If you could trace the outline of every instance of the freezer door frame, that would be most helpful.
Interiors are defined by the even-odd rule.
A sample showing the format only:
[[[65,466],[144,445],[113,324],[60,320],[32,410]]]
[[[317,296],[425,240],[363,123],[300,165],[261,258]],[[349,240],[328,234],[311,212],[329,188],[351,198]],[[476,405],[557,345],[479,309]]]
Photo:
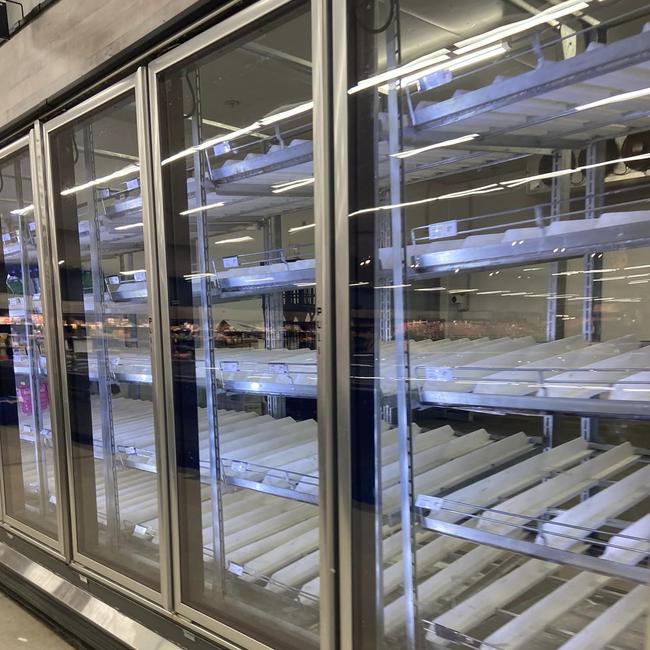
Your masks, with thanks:
[[[150,321],[152,384],[155,441],[157,457],[157,486],[160,524],[159,539],[160,591],[151,588],[117,570],[110,568],[81,552],[79,547],[74,479],[72,469],[71,440],[71,429],[69,409],[64,410],[65,434],[67,457],[67,477],[70,495],[71,561],[93,574],[105,578],[166,609],[170,609],[170,597],[168,528],[169,524],[166,485],[165,429],[163,384],[162,375],[160,330],[157,281],[156,238],[152,214],[151,159],[148,114],[148,94],[146,68],[139,68],[137,72],[104,90],[44,124],[45,155],[47,168],[47,183],[48,205],[52,230],[52,253],[58,251],[54,221],[53,172],[50,142],[50,135],[59,128],[89,113],[93,112],[130,93],[135,95],[142,204],[143,238],[145,249],[145,267],[152,272],[147,272],[147,288],[151,313]],[[56,330],[61,378],[61,395],[67,395],[68,387],[65,357],[63,353],[65,349],[62,324],[60,318]],[[59,273],[55,271],[53,275],[56,306],[61,308],[61,286]]]

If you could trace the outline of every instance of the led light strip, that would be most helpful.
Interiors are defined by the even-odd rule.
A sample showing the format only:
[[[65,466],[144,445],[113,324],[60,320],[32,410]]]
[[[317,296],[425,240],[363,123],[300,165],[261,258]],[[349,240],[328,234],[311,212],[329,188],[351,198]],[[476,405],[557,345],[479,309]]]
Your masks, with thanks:
[[[444,148],[470,141],[471,141],[479,137],[479,134],[475,133],[447,140],[437,143],[421,147],[417,149],[400,152],[395,154],[391,154],[391,156],[401,159],[408,158],[433,149]]]

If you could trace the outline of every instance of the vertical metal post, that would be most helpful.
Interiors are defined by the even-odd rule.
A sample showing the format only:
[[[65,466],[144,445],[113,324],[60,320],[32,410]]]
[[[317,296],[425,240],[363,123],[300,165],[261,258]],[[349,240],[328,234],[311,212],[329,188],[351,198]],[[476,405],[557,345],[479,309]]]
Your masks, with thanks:
[[[274,292],[263,296],[263,306],[265,330],[265,348],[270,349],[282,349],[285,345],[284,319],[283,296],[281,292]],[[272,251],[282,248],[281,216],[275,215],[265,220],[263,227],[264,247],[265,251]],[[267,407],[270,414],[276,418],[281,418],[286,416],[286,397],[269,395],[267,399]]]
[[[584,277],[583,326],[583,336],[587,342],[596,342],[601,340],[600,299],[602,295],[602,282],[596,282],[598,272],[602,267],[602,253],[595,251],[586,255],[584,259],[585,279]],[[587,164],[585,190],[585,219],[594,219],[598,217],[600,208],[603,203],[603,198],[606,166],[589,167],[605,160],[606,152],[606,141],[589,144],[587,151]],[[581,418],[581,434],[584,439],[592,442],[596,441],[598,421],[594,418]]]
[[[102,450],[104,474],[107,527],[109,542],[113,548],[117,548],[119,541],[120,524],[118,484],[115,457],[116,450],[113,423],[110,361],[105,329],[105,320],[104,298],[105,294],[104,277],[101,261],[101,253],[100,214],[97,208],[96,190],[91,187],[90,192],[88,221],[89,225],[89,247],[93,293],[93,319],[99,330],[91,339],[95,348],[97,364],[97,377],[101,414]],[[84,152],[87,178],[96,178],[92,127],[89,123],[84,129]]]
[[[224,591],[224,549],[220,474],[221,476],[219,441],[216,382],[215,371],[216,364],[213,337],[214,330],[212,316],[211,283],[209,273],[209,230],[206,211],[199,211],[196,215],[197,240],[196,238],[197,270],[200,275],[200,324],[205,372],[205,387],[208,424],[212,526],[212,536],[216,582],[219,590]],[[207,205],[207,196],[205,188],[205,168],[203,152],[195,151],[193,158],[196,206]],[[194,76],[195,86],[195,110],[192,121],[192,143],[195,147],[203,141],[200,74],[197,68]]]
[[[412,444],[410,433],[410,408],[408,370],[409,366],[408,347],[405,328],[406,322],[405,295],[405,253],[404,230],[402,208],[393,208],[390,212],[390,245],[392,249],[392,327],[395,345],[395,380],[400,468],[400,505],[402,544],[403,584],[405,604],[405,635],[403,647],[413,650],[418,645],[418,629],[415,540],[412,509],[414,486]],[[399,103],[399,84],[394,82],[389,85],[388,102],[388,133],[390,192],[389,198],[390,204],[399,204],[402,200],[402,169],[400,159],[392,155],[401,150],[401,115]],[[399,65],[400,44],[399,22],[397,15],[387,31],[387,63],[389,70]]]
[[[563,260],[549,264],[549,275],[546,329],[546,341],[553,341],[564,337],[564,321],[559,320],[558,314],[564,313],[566,302],[564,296],[566,292],[566,275],[559,275],[567,270],[567,263]],[[551,178],[551,195],[550,216],[552,221],[558,218],[569,209],[570,201],[570,175],[566,175]],[[547,450],[553,447],[555,428],[555,416],[546,414],[543,418],[543,432],[544,448]],[[557,171],[571,167],[571,150],[553,152],[553,171]]]

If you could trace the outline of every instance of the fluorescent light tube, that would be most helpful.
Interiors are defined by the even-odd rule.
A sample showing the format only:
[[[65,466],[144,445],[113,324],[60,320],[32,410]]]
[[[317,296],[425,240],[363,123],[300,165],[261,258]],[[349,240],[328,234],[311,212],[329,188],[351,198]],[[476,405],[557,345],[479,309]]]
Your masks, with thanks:
[[[146,269],[138,269],[136,270],[124,271],[120,271],[121,276],[122,275],[129,276],[135,275],[141,273],[146,273]]]
[[[20,209],[16,209],[11,211],[10,214],[17,216],[23,216],[33,212],[34,210],[34,205],[29,205]]]
[[[277,194],[285,192],[304,186],[312,184],[315,182],[315,178],[310,178],[306,179],[298,180],[291,183],[284,184],[280,186],[274,186],[276,189],[272,189],[272,193]]]
[[[139,173],[140,169],[138,164],[131,164],[110,174],[77,186],[65,189],[60,192],[61,196],[66,196],[100,185],[102,185],[116,179],[124,177],[132,174]]]
[[[536,26],[564,16],[572,14],[588,7],[591,0],[568,0],[526,19],[498,27],[483,34],[465,39],[454,44],[455,52],[459,54],[469,52],[528,30]]]
[[[217,202],[215,203],[190,209],[178,213],[182,216],[184,216],[208,210],[213,208],[222,207],[226,204],[222,202]]]
[[[402,159],[411,157],[419,154],[423,152],[439,148],[443,148],[470,141],[480,136],[475,133],[447,140],[437,143],[422,147],[417,149],[400,152],[395,154],[390,154],[394,157]]]
[[[244,236],[232,238],[216,241],[213,243],[216,245],[234,243],[238,243],[246,241],[250,241],[253,240],[253,237],[247,235]]]
[[[420,69],[427,68],[432,65],[449,59],[449,50],[445,48],[431,53],[406,64],[360,81],[353,87],[348,90],[348,94],[353,94],[367,88],[374,87],[399,78]]]
[[[499,183],[510,188],[536,180],[541,180],[566,175],[579,171],[579,169],[572,169],[564,169],[536,175],[516,179],[508,180]]]
[[[293,233],[298,232],[304,230],[315,228],[315,223],[311,223],[313,224],[306,224],[301,226],[293,227],[288,230],[289,233]]]
[[[114,230],[119,231],[123,231],[138,228],[140,228],[144,226],[143,222],[139,222],[137,223],[120,226],[115,227]]]
[[[590,109],[596,107],[614,103],[618,103],[646,96],[650,94],[650,87],[647,88],[620,94],[592,102],[575,107],[574,111],[581,111]]]
[[[444,287],[430,287],[428,288],[418,288],[414,290],[417,291],[422,292],[437,291],[443,291],[447,289]]]

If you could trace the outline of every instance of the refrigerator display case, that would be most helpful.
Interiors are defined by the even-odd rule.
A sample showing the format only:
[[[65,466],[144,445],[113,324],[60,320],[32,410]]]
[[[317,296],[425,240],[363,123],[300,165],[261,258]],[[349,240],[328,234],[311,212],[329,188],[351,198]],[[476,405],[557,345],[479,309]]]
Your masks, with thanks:
[[[73,503],[73,555],[77,561],[122,583],[153,600],[161,600],[161,542],[167,531],[160,502],[161,465],[159,420],[162,403],[156,395],[161,383],[156,365],[155,286],[153,235],[148,204],[149,182],[147,176],[146,122],[143,70],[136,75],[45,124],[49,162],[50,209],[54,228],[54,261],[58,272],[55,285],[61,317],[58,334],[63,376],[70,481]]]
[[[633,1],[575,2],[464,1],[445,4],[403,0],[396,2],[349,2],[334,9],[335,132],[346,131],[334,161],[344,181],[338,198],[339,258],[347,273],[338,279],[337,295],[348,296],[342,329],[351,366],[345,394],[349,410],[349,497],[352,546],[349,588],[355,614],[347,626],[354,647],[526,649],[642,648],[645,644],[650,540],[648,449],[649,384],[648,308],[650,213],[648,209],[649,8]]]
[[[180,610],[216,630],[239,629],[253,642],[292,648],[317,646],[319,631],[320,514],[319,505],[318,373],[316,320],[315,185],[313,113],[312,18],[309,2],[274,2],[249,10],[167,55],[152,66],[151,89],[158,126],[154,141],[154,166],[157,173],[157,211],[160,215],[162,327],[167,328],[165,375],[170,378],[167,401],[173,412],[169,422],[173,464],[172,514],[178,545],[175,569]]]
[[[0,152],[0,228],[2,236],[0,275],[2,286],[0,293],[0,359],[2,378],[2,406],[0,450],[2,460],[3,508],[5,519],[17,528],[55,549],[61,549],[60,530],[61,516],[57,501],[61,493],[59,481],[59,442],[52,433],[58,405],[51,403],[49,385],[52,370],[48,363],[49,342],[46,333],[46,320],[51,318],[51,298],[45,278],[48,274],[48,239],[42,239],[41,206],[37,183],[42,160],[40,132],[39,129]]]

